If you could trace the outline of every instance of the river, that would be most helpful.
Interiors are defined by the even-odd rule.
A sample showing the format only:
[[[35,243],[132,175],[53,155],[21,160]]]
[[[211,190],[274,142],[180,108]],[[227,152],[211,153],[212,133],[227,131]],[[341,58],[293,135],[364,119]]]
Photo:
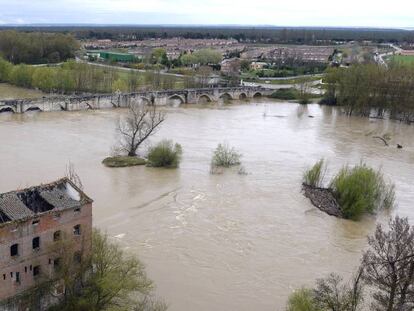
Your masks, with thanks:
[[[366,245],[366,236],[373,232],[376,222],[385,222],[389,215],[385,213],[356,222],[337,219],[324,214],[310,204],[300,193],[302,171],[323,156],[329,163],[328,176],[345,164],[354,164],[363,160],[373,167],[382,167],[384,174],[396,183],[397,206],[391,213],[414,219],[414,192],[413,187],[414,165],[414,127],[400,123],[343,116],[335,108],[255,100],[250,103],[216,106],[169,108],[166,122],[151,141],[169,137],[182,144],[184,152],[181,167],[175,170],[142,167],[110,169],[99,163],[108,155],[115,140],[114,129],[116,121],[125,110],[42,113],[36,112],[20,115],[0,114],[0,192],[50,181],[63,175],[68,161],[72,162],[82,179],[86,193],[94,199],[94,225],[104,230],[128,251],[139,256],[146,265],[148,275],[157,285],[157,294],[169,304],[169,310],[283,310],[288,296],[294,288],[313,284],[315,279],[335,271],[348,278],[359,262],[362,251]],[[242,162],[248,174],[243,176],[232,170],[220,175],[210,175],[209,165],[213,149],[222,141],[226,141],[243,153]],[[389,132],[392,136],[391,147],[386,147],[372,136]],[[403,149],[396,149],[396,143],[403,144]]]

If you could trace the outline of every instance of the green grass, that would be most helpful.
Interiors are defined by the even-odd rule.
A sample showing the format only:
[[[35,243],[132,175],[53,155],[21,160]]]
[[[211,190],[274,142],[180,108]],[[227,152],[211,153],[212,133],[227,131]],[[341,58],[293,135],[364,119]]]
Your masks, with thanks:
[[[270,80],[263,79],[257,80],[263,83],[265,81],[269,81],[268,85],[269,84],[279,85],[292,84],[298,84],[302,83],[311,82],[317,81],[322,79],[322,77],[320,76],[312,76],[308,77],[304,77],[288,79]]]
[[[406,65],[414,65],[414,55],[393,55],[390,59],[391,61]]]
[[[303,183],[306,185],[313,187],[317,187],[319,188],[323,186],[323,182],[326,171],[326,167],[324,164],[324,159],[321,159],[310,168],[310,169],[306,170],[303,176]]]
[[[128,167],[133,166],[144,165],[148,162],[146,160],[138,157],[122,156],[115,156],[113,157],[109,157],[105,158],[102,162],[105,166],[110,167]]]

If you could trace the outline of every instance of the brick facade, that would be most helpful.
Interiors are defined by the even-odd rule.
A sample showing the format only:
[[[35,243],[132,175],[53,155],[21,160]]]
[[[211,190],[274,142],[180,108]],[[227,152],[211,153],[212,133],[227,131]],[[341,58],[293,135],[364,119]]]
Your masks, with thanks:
[[[74,241],[74,256],[83,251],[89,252],[91,248],[92,222],[92,200],[87,197],[67,179],[63,179],[48,185],[31,188],[16,192],[0,195],[0,212],[2,216],[0,220],[0,301],[4,301],[22,293],[33,287],[42,280],[42,276],[51,276],[58,261],[55,254],[52,250],[54,244],[63,239]],[[20,217],[11,210],[14,204],[9,204],[10,200],[3,200],[9,194],[25,198],[21,194],[26,192],[33,193],[37,191],[40,195],[34,198],[39,201],[44,199],[50,210],[46,211],[35,211],[29,216]],[[40,205],[37,201],[33,203],[33,199],[25,202],[30,211],[34,205]],[[54,186],[59,187],[58,191],[55,191]],[[61,201],[64,206],[58,206]]]

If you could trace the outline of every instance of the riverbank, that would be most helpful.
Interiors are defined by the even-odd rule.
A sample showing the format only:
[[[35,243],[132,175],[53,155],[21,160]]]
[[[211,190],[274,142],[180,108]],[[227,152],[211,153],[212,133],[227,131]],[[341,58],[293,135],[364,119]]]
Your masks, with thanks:
[[[43,96],[47,96],[48,94],[42,92],[37,90],[19,87],[6,83],[0,83],[0,100],[9,100],[18,98],[19,99],[33,99],[42,98]]]

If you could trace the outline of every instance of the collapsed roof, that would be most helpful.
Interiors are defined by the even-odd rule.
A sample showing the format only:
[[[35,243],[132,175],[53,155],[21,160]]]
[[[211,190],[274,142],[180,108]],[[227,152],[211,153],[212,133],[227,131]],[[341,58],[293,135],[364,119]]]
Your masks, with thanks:
[[[88,197],[67,178],[64,178],[49,184],[32,187],[23,190],[19,190],[6,193],[0,194],[0,224],[13,221],[31,218],[37,215],[51,211],[60,211],[80,207],[86,203],[90,203],[93,201]]]

